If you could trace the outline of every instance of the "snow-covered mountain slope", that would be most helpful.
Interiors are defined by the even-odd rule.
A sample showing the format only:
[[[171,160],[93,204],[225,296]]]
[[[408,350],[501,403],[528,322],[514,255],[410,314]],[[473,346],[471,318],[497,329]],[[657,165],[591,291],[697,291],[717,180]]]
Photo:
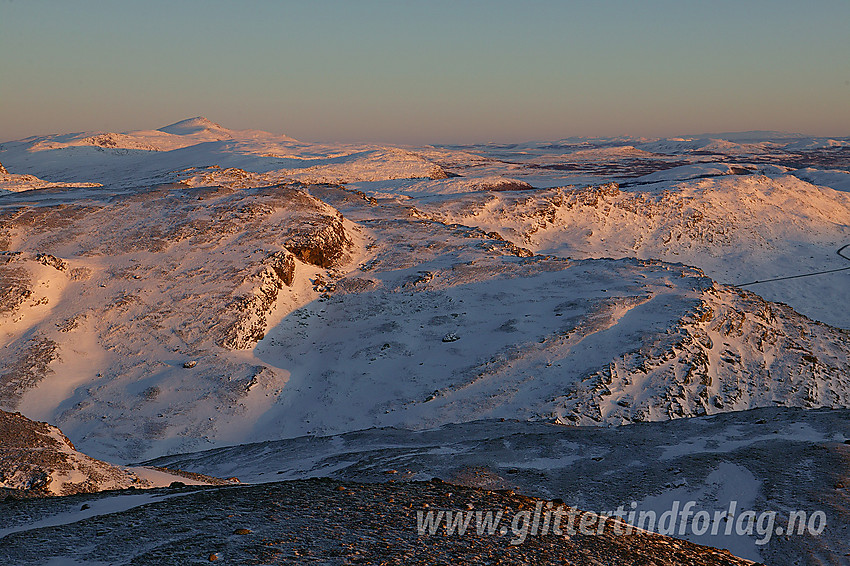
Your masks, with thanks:
[[[216,138],[215,141],[219,141],[226,138],[232,137],[232,134],[224,127],[203,117],[198,116],[193,118],[185,119],[165,127],[160,128],[158,131],[170,134],[185,136],[198,136],[199,134]]]
[[[678,264],[633,259],[572,261],[536,255],[481,230],[434,221],[391,199],[384,203],[335,187],[278,186],[236,190],[223,187],[188,188],[183,185],[152,190],[49,193],[44,201],[7,196],[2,204],[3,275],[12,291],[4,304],[3,406],[57,424],[93,456],[128,459],[218,444],[347,431],[389,425],[419,428],[490,417],[520,418],[584,424],[617,424],[639,420],[658,420],[777,404],[812,407],[850,405],[848,333],[809,321],[785,307],[764,302],[755,295],[716,285],[698,270]]]
[[[821,170],[810,168],[804,168],[794,172],[795,176],[803,180],[813,184],[831,188],[839,191],[850,192],[850,171],[842,170]]]
[[[536,252],[576,258],[601,257],[633,257],[662,259],[700,266],[709,276],[726,283],[741,284],[850,266],[836,251],[850,242],[850,194],[809,183],[794,176],[777,173],[765,175],[739,167],[740,172],[755,174],[730,174],[729,164],[680,167],[641,177],[620,188],[614,184],[529,191],[456,194],[446,197],[426,195],[408,202],[441,221],[467,224],[498,232],[510,240]],[[850,301],[850,271],[822,276],[759,284],[750,288],[773,300],[784,301],[811,317],[850,329],[850,314],[834,306]]]
[[[250,396],[252,409],[259,411],[286,382],[286,375],[266,366],[247,352],[262,336],[270,320],[318,296],[308,279],[346,259],[355,246],[342,218],[332,208],[294,187],[271,187],[241,191],[222,188],[165,188],[124,193],[67,191],[0,202],[0,239],[6,251],[0,258],[0,275],[7,290],[0,307],[4,352],[0,393],[3,406],[62,425],[80,440],[100,438],[101,453],[137,452],[153,442],[197,442],[213,423],[236,431],[249,418],[239,401]]]
[[[141,184],[161,184],[192,176],[186,172],[237,168],[263,175],[262,183],[268,185],[284,181],[331,182],[375,181],[389,179],[424,178],[444,178],[448,175],[438,166],[409,149],[369,145],[307,144],[286,136],[253,130],[231,130],[198,116],[157,130],[116,133],[93,132],[36,137],[0,144],[0,161],[17,173],[37,175],[50,181],[68,183],[95,182],[111,186],[137,187]]]
[[[841,563],[850,549],[846,511],[850,502],[847,486],[850,475],[850,412],[769,408],[699,418],[615,427],[567,427],[508,420],[477,421],[415,432],[392,428],[372,429],[338,436],[301,438],[244,445],[156,459],[148,464],[185,469],[224,477],[235,476],[250,483],[322,477],[361,482],[414,481],[438,477],[450,482],[492,490],[509,489],[546,499],[559,498],[570,506],[613,513],[621,505],[626,511],[653,512],[658,516],[671,509],[674,501],[697,503],[693,511],[728,511],[735,500],[732,522],[744,511],[775,512],[775,527],[786,528],[790,512],[805,511],[807,518],[819,510],[826,515],[826,528],[817,536],[806,534],[788,536],[730,532],[696,534],[689,528],[682,529],[687,540],[732,551],[736,555],[774,565]]]
[[[271,455],[293,450],[298,455],[285,474],[359,473],[422,456],[423,466],[458,481],[481,479],[585,493],[553,477],[582,468],[618,482],[641,477],[643,504],[661,505],[671,493],[716,503],[727,492],[759,506],[780,487],[794,494],[780,508],[818,503],[774,468],[781,455],[792,454],[823,487],[843,473],[841,439],[823,427],[844,413],[791,413],[773,407],[850,407],[850,333],[798,313],[848,328],[849,266],[850,207],[844,176],[850,168],[848,141],[753,133],[658,140],[627,138],[413,148],[347,144],[311,144],[264,132],[230,130],[201,117],[155,130],[46,136],[1,144],[0,226],[0,408],[57,425],[88,455],[119,462],[240,443],[309,437],[261,447]],[[302,448],[319,436],[390,426],[419,431],[454,423],[474,423],[427,433],[400,432],[402,450],[394,452],[381,431],[318,440],[319,454]],[[815,541],[770,547],[770,558],[827,556],[843,533]],[[256,447],[242,447],[228,457],[254,479],[271,472],[251,463]],[[842,525],[843,491],[829,492],[830,517]],[[434,451],[433,442],[447,443],[445,432],[470,441],[458,450]],[[495,460],[477,448],[501,437],[505,452]],[[146,481],[165,483],[169,472],[129,470]],[[348,457],[352,437],[380,447]],[[595,431],[545,425],[633,425]],[[685,483],[658,484],[666,473],[685,476]],[[683,419],[743,410],[720,420]],[[776,432],[762,434],[756,425],[774,419]],[[625,491],[609,491],[605,504],[619,503]],[[636,447],[645,447],[647,458],[627,458]],[[737,552],[756,557],[750,540]]]
[[[101,186],[99,183],[60,183],[50,182],[32,175],[24,175],[11,173],[0,163],[0,196],[5,192],[19,192],[38,189],[55,188],[81,188]]]
[[[155,131],[129,133],[112,147],[93,146],[78,134],[3,143],[0,158],[7,167],[56,181],[101,183],[102,187],[50,188],[0,195],[0,334],[3,344],[0,389],[2,407],[59,425],[81,448],[94,456],[125,460],[230,443],[332,433],[386,425],[420,428],[491,417],[519,418],[583,424],[621,424],[775,405],[845,407],[850,393],[848,332],[812,322],[789,308],[711,281],[694,263],[723,281],[735,279],[719,272],[762,278],[828,260],[846,264],[835,252],[848,232],[848,195],[789,176],[790,166],[768,162],[771,155],[752,155],[753,163],[738,164],[703,154],[649,155],[642,139],[454,148],[404,148],[304,143],[262,132],[230,130],[196,117]],[[563,174],[617,178],[623,185],[534,189],[528,179],[560,179]],[[292,178],[345,182],[345,186],[292,183]],[[836,283],[826,300],[841,300],[849,287]],[[800,292],[786,302],[805,306],[814,302]],[[156,152],[126,146],[131,142],[160,145]]]

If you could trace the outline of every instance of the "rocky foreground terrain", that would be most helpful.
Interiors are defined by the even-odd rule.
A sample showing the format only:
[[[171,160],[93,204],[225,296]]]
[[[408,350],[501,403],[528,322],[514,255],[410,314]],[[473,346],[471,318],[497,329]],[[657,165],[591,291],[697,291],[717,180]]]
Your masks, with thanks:
[[[571,427],[514,420],[467,422],[416,432],[393,428],[373,429],[326,437],[305,437],[222,448],[196,453],[161,457],[145,464],[192,470],[225,478],[235,474],[248,483],[321,476],[354,482],[424,481],[436,476],[451,483],[492,490],[507,489],[544,499],[560,499],[572,507],[609,513],[620,507],[662,514],[693,500],[697,509],[725,515],[734,504],[738,516],[747,510],[776,515],[770,535],[694,531],[691,519],[683,520],[688,527],[676,537],[707,546],[728,549],[738,556],[775,565],[843,563],[850,552],[850,410],[765,408],[701,417],[609,427]],[[816,536],[811,533],[777,534],[775,528],[786,529],[792,512],[822,513],[827,527]]]
[[[184,564],[417,564],[572,564],[577,566],[618,565],[693,566],[753,564],[722,551],[636,530],[630,534],[615,534],[613,523],[597,534],[598,519],[591,514],[585,524],[594,523],[593,534],[580,534],[584,513],[562,521],[560,534],[526,536],[523,544],[510,544],[519,539],[514,531],[478,534],[473,528],[461,535],[442,532],[418,534],[417,515],[432,510],[479,511],[502,510],[507,518],[549,503],[506,491],[496,492],[432,482],[366,484],[321,479],[261,484],[247,487],[196,490],[180,489],[151,493],[145,504],[63,524],[83,513],[110,505],[119,506],[134,495],[116,494],[97,499],[75,497],[61,503],[66,510],[58,516],[43,516],[44,528],[15,532],[15,523],[45,512],[42,502],[22,501],[6,512],[12,526],[1,530],[0,561],[11,565],[58,564],[65,558],[81,563]],[[525,529],[517,520],[517,534]],[[571,525],[575,534],[566,534]]]

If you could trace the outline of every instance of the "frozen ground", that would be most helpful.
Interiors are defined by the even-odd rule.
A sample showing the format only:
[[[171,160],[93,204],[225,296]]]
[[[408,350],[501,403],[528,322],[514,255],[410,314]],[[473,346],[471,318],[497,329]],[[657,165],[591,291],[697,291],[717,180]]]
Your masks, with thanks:
[[[506,533],[479,534],[473,526],[462,535],[418,534],[418,515],[436,509],[463,512],[501,511],[508,518],[550,503],[507,492],[478,490],[442,483],[362,484],[324,479],[273,483],[247,487],[191,490],[145,495],[108,495],[93,499],[79,497],[55,505],[89,505],[87,518],[71,509],[40,523],[38,529],[0,531],[0,561],[20,565],[136,564],[140,565],[225,563],[230,564],[396,564],[413,565],[494,563],[510,565],[566,563],[581,566],[604,564],[650,564],[672,566],[681,564],[684,557],[695,566],[752,564],[726,552],[640,531],[619,537],[610,525],[603,534],[558,536],[552,534],[528,536],[522,544],[509,544],[516,538],[503,521]],[[563,518],[561,528],[566,532],[568,522],[577,529],[584,518],[597,521],[592,513]],[[39,502],[27,501],[14,510],[13,521],[25,513],[38,512]]]
[[[746,510],[777,512],[774,528],[784,526],[790,512],[805,510],[808,516],[821,509],[827,516],[827,528],[818,536],[773,536],[718,533],[699,535],[686,528],[684,538],[700,544],[727,549],[736,555],[774,565],[828,563],[850,552],[848,514],[850,510],[850,411],[765,408],[698,418],[606,428],[594,427],[566,427],[519,421],[477,421],[416,432],[390,428],[369,430],[328,437],[308,437],[246,445],[157,459],[149,463],[225,477],[238,474],[242,481],[261,482],[318,477],[328,477],[359,482],[422,481],[435,476],[454,483],[489,489],[511,489],[538,497],[562,499],[566,504],[589,510],[611,512],[636,502],[637,512],[654,510],[659,516],[676,502],[696,501],[695,510],[728,511],[733,500],[737,505],[737,515]]]

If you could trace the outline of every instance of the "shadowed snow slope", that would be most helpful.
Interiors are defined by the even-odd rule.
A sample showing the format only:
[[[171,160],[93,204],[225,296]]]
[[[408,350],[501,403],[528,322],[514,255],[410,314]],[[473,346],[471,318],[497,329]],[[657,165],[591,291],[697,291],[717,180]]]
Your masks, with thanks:
[[[787,528],[790,513],[804,510],[807,519],[818,511],[824,512],[826,527],[820,535],[765,536],[766,529],[726,533],[726,518],[716,532],[693,530],[693,517],[685,519],[686,528],[678,535],[697,543],[728,549],[736,555],[774,565],[839,563],[850,550],[846,514],[850,505],[847,487],[850,474],[850,410],[804,411],[799,409],[769,408],[699,418],[615,427],[569,427],[514,421],[479,421],[414,432],[391,428],[366,430],[333,437],[308,437],[245,445],[157,459],[150,463],[226,477],[236,475],[248,483],[327,476],[342,480],[370,482],[426,480],[435,476],[450,482],[492,490],[511,489],[538,497],[557,498],[574,507],[611,513],[622,507],[627,513],[654,512],[657,519],[678,501],[681,509],[689,500],[697,503],[692,512],[727,513],[735,500],[735,517],[746,511],[775,513],[774,527]]]

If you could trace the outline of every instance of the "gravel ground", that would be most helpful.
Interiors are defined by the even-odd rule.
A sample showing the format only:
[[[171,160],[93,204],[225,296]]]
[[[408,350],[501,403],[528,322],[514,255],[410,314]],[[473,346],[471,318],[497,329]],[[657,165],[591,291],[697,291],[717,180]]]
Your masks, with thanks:
[[[508,519],[525,510],[532,516],[536,508],[549,502],[515,494],[510,490],[492,491],[462,487],[440,481],[367,484],[318,479],[235,487],[183,488],[151,491],[166,498],[134,508],[93,517],[73,523],[12,533],[0,539],[0,563],[24,566],[34,564],[183,564],[394,564],[557,564],[588,565],[713,565],[752,564],[721,551],[662,536],[638,531],[630,535],[614,534],[610,523],[601,535],[530,535],[520,544],[510,544],[517,539],[510,528],[505,535],[476,534],[474,527],[464,535],[447,535],[443,527],[434,534],[419,535],[416,514],[431,511],[502,510]],[[95,496],[74,496],[64,499],[81,506],[138,491]],[[12,520],[40,501],[4,502]],[[566,516],[560,526],[565,529],[569,520]],[[573,520],[582,521],[582,513]]]

